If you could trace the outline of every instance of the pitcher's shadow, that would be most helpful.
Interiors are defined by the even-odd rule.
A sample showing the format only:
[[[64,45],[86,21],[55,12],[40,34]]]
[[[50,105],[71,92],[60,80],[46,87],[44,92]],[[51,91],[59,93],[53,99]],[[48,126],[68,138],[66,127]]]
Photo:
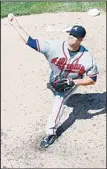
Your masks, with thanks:
[[[96,93],[80,94],[75,94],[71,96],[68,100],[66,104],[69,107],[73,107],[73,112],[70,113],[68,118],[63,122],[61,126],[58,127],[57,131],[57,135],[58,137],[70,127],[76,120],[77,119],[90,119],[97,115],[105,114],[106,112],[106,92],[102,92],[104,93]],[[92,114],[88,112],[90,110],[94,110],[96,112]],[[101,109],[103,110],[100,110]]]

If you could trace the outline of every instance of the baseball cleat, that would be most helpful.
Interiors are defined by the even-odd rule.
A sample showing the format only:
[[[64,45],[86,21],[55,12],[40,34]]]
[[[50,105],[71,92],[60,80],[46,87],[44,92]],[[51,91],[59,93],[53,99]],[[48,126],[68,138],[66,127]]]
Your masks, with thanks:
[[[57,135],[46,135],[41,142],[40,145],[41,148],[46,148],[50,146],[57,138]]]

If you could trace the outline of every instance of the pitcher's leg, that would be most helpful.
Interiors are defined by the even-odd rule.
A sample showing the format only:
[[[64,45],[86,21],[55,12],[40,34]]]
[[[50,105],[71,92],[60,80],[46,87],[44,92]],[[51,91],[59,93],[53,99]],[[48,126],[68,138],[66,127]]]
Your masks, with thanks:
[[[65,107],[65,105],[64,105],[68,99],[74,92],[77,88],[77,85],[72,91],[72,89],[68,91],[59,93],[57,94],[56,95],[52,110],[52,113],[51,113],[47,122],[46,130],[46,134],[48,135],[52,135],[56,134],[56,131],[60,124],[60,120],[63,114],[63,111]]]
[[[59,124],[60,124],[60,120],[61,112],[63,111],[64,105],[63,104],[64,100],[63,96],[62,96],[59,94],[55,96],[54,104],[53,105],[52,112],[49,117],[47,122],[46,131],[47,136],[48,135],[52,135],[56,134],[56,130]]]
[[[46,131],[46,135],[41,142],[40,145],[41,148],[45,148],[51,145],[57,138],[57,136],[56,131],[60,124],[60,120],[62,116],[64,107],[64,105],[66,102],[66,101],[72,94],[76,89],[78,87],[74,87],[76,88],[72,90],[72,89],[66,92],[58,93],[56,95],[55,100],[53,106],[52,112],[47,122]]]

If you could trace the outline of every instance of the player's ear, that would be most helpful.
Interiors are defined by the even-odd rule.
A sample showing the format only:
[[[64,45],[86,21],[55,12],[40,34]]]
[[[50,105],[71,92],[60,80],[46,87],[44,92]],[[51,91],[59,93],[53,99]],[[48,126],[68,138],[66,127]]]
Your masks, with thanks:
[[[82,36],[80,39],[79,37],[79,41],[82,42],[84,38]]]

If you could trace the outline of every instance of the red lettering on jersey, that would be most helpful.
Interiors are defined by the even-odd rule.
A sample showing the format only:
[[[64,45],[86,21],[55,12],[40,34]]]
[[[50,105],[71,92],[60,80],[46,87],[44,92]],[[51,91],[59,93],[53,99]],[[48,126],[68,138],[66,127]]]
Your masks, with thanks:
[[[53,58],[51,61],[51,63],[54,63],[56,65],[58,58],[57,56],[57,58]]]
[[[79,73],[79,75],[83,75],[86,71],[85,72],[85,67],[83,66],[81,66]]]
[[[60,58],[56,57],[58,58],[53,58],[51,61],[51,63],[53,63],[57,66],[62,70],[63,70],[66,64],[66,59],[64,58]]]
[[[82,65],[77,63],[73,64],[68,64],[66,65],[66,59],[64,58],[57,58],[59,57],[53,59],[52,58],[51,63],[54,63],[57,67],[58,65],[59,69],[64,70],[65,65],[68,66],[66,68],[69,74],[70,73],[78,73],[79,75],[83,75],[85,72],[85,67]]]
[[[69,73],[78,73],[79,75],[83,75],[85,72],[85,67],[83,65],[79,64],[67,64],[67,69]]]
[[[61,66],[66,64],[66,62],[65,58],[60,58],[57,63],[57,66]]]
[[[68,70],[71,69],[69,70],[75,69],[79,70],[81,66],[81,64],[67,64],[67,68]]]

